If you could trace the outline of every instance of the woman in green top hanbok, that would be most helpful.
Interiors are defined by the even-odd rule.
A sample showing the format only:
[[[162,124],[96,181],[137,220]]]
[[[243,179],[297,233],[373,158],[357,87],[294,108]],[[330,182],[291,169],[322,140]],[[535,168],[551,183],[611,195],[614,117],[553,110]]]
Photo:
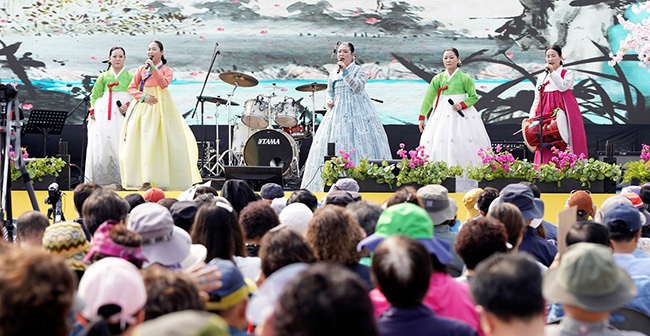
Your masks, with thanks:
[[[109,52],[109,69],[98,77],[92,89],[90,117],[88,121],[88,141],[85,165],[85,182],[92,182],[102,185],[116,184],[121,185],[118,150],[119,146],[119,138],[131,96],[128,92],[128,87],[133,77],[124,67],[126,58],[124,49],[120,47],[113,47]]]
[[[430,161],[443,161],[450,165],[460,164],[460,166],[481,164],[481,160],[477,153],[480,148],[490,148],[491,142],[480,116],[473,106],[478,100],[474,83],[470,76],[462,72],[458,68],[461,64],[458,50],[454,48],[446,48],[443,53],[443,62],[446,70],[434,77],[431,82],[421,107],[419,118],[419,128],[421,133],[420,144],[425,147],[425,151],[430,157]],[[425,117],[433,105],[433,109],[425,126]]]

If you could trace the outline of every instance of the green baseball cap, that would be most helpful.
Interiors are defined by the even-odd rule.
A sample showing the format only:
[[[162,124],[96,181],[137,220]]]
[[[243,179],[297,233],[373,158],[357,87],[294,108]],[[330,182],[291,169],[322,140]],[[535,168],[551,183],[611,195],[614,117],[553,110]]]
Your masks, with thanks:
[[[401,203],[389,207],[383,211],[379,218],[375,229],[375,233],[362,240],[356,247],[359,251],[364,247],[372,251],[386,238],[390,236],[400,234],[420,241],[427,249],[430,253],[435,255],[442,264],[446,264],[450,262],[452,257],[448,243],[444,241],[434,237],[433,224],[429,215],[423,208],[411,203]]]

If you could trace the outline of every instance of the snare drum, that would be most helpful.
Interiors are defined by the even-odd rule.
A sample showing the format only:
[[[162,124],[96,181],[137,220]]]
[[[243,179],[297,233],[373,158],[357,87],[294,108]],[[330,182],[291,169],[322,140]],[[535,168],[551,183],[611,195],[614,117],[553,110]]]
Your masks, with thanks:
[[[275,123],[280,126],[285,127],[292,127],[297,125],[298,121],[299,114],[305,109],[301,104],[290,97],[285,97],[283,101],[275,105],[273,109],[274,113]]]
[[[307,138],[312,135],[311,134],[312,128],[311,124],[302,124],[302,123],[292,127],[285,127],[284,126],[283,131],[289,134],[292,138],[297,139],[302,139]]]
[[[250,166],[282,166],[283,176],[290,172],[291,165],[293,160],[298,157],[299,150],[296,141],[290,136],[287,133],[271,129],[264,129],[253,134],[248,140],[244,148],[244,162]]]
[[[232,137],[232,148],[233,152],[238,153],[242,153],[242,152],[247,141],[249,137],[259,130],[247,126],[240,122],[237,122],[233,128]]]
[[[268,114],[267,114],[269,106],[268,102],[264,101],[264,96],[259,96],[255,99],[250,99],[245,102],[244,107],[244,111],[242,115],[242,121],[245,125],[256,129],[260,129],[265,128],[269,125]]]

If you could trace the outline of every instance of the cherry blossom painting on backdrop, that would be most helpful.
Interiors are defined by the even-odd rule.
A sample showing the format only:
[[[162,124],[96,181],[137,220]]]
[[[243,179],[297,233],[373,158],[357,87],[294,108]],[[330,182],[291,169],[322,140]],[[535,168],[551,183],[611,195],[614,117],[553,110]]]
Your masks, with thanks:
[[[614,19],[619,14],[639,23],[645,16],[629,10],[634,1],[616,0],[505,0],[489,2],[478,0],[453,1],[431,0],[390,1],[386,0],[308,0],[298,1],[260,0],[162,0],[154,1],[132,0],[0,0],[0,83],[18,83],[19,97],[25,111],[32,109],[68,110],[70,124],[80,124],[85,116],[84,100],[97,76],[108,67],[104,61],[111,46],[123,46],[127,55],[126,67],[132,70],[144,63],[148,42],[160,40],[175,77],[170,89],[180,110],[190,124],[225,124],[228,118],[242,115],[246,101],[260,97],[275,105],[288,98],[298,101],[308,111],[323,109],[325,101],[324,91],[312,93],[295,90],[299,86],[315,82],[326,83],[328,72],[335,68],[334,48],[339,41],[350,41],[356,46],[356,60],[368,73],[367,93],[373,98],[384,124],[415,124],[422,99],[433,76],[443,70],[442,51],[449,46],[460,50],[464,70],[473,77],[481,99],[477,105],[485,124],[518,124],[527,115],[534,96],[534,79],[543,69],[545,47],[552,43],[563,45],[566,66],[576,71],[574,91],[583,112],[586,124],[650,124],[647,99],[650,93],[647,69],[639,67],[635,55],[629,54],[615,67],[608,65],[610,49],[617,50],[627,33]],[[236,87],[221,80],[219,74],[224,72],[240,72],[254,77],[260,83],[252,87]],[[225,106],[206,103],[203,115],[193,112],[202,89],[205,96],[231,97],[240,106]]]

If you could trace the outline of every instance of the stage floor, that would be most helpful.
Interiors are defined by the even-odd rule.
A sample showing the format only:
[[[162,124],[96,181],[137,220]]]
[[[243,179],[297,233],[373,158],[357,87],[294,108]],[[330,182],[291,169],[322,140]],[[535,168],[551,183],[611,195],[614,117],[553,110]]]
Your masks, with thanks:
[[[569,194],[543,194],[542,198],[545,204],[545,212],[544,219],[554,224],[557,220],[557,213],[564,207]],[[12,191],[13,211],[13,217],[16,218],[21,214],[32,209],[27,191]],[[64,215],[66,219],[71,220],[78,217],[74,207],[72,191],[64,191],[62,200]],[[381,204],[393,194],[391,193],[361,193],[363,199]],[[451,193],[450,196],[456,200],[459,205],[458,218],[464,222],[466,215],[466,211],[462,203],[463,193]],[[47,191],[36,191],[36,199],[38,200],[40,211],[47,215],[47,209],[51,207],[43,202],[47,196]],[[591,194],[594,202],[598,207],[607,198],[614,194]],[[167,197],[178,197],[182,191],[169,191],[165,193]],[[120,191],[116,192],[122,197],[135,192],[131,191]],[[326,194],[324,193],[315,193],[319,200]],[[292,192],[286,191],[285,197],[289,196]],[[141,194],[144,192],[136,192]]]

